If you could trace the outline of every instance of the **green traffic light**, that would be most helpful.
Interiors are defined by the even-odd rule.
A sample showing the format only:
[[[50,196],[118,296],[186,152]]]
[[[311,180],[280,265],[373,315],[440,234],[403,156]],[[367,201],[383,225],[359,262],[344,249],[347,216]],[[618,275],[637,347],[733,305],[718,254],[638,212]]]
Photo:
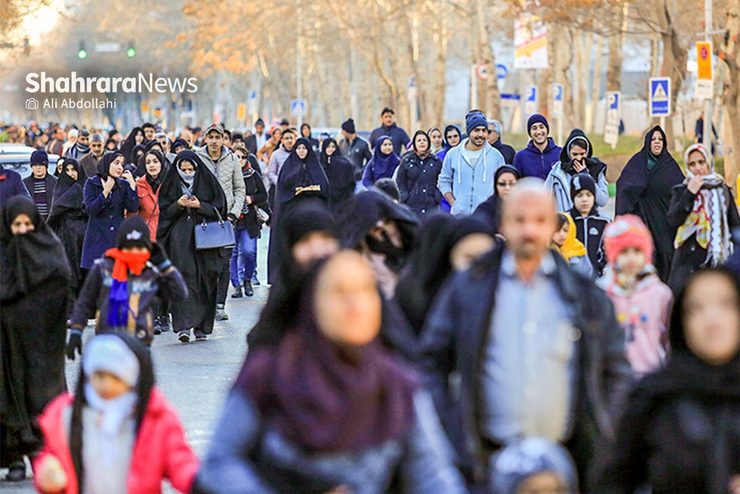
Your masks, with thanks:
[[[136,53],[136,51],[134,47],[129,47],[126,52],[126,54],[128,58],[132,58],[135,57]]]
[[[84,49],[80,49],[77,55],[80,60],[83,60],[87,58],[88,56],[88,54],[86,50]]]

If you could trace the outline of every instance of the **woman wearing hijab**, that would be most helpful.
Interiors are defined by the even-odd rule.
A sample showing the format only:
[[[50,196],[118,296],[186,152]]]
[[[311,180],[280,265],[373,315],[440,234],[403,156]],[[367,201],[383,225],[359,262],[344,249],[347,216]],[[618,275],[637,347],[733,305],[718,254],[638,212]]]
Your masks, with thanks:
[[[510,165],[503,165],[498,168],[494,174],[494,193],[485,201],[478,206],[472,215],[479,218],[489,226],[491,235],[499,235],[503,203],[513,189],[520,177],[518,169]]]
[[[134,127],[130,132],[128,136],[121,146],[120,150],[123,154],[127,163],[136,163],[138,158],[134,153],[134,149],[136,146],[145,144],[145,136],[142,127]]]
[[[318,493],[341,491],[360,493],[388,492],[394,478],[403,492],[465,492],[463,481],[451,461],[451,449],[443,433],[429,396],[424,392],[412,370],[396,360],[381,347],[377,339],[382,324],[381,301],[372,269],[358,253],[344,251],[320,265],[302,291],[298,300],[301,316],[285,335],[277,347],[262,347],[250,352],[228,400],[197,479],[195,492],[223,493],[256,491]]]
[[[287,214],[299,204],[311,205],[317,208],[329,209],[330,195],[329,180],[321,165],[308,140],[300,137],[296,142],[290,154],[280,169],[277,183],[272,223],[274,230],[270,235],[268,259],[268,275],[271,281],[283,260],[274,255],[282,248],[277,244],[281,241],[282,233],[281,221],[283,216]]]
[[[655,245],[655,266],[661,279],[665,282],[669,279],[671,264],[674,252],[675,227],[671,227],[667,217],[671,199],[672,188],[683,182],[684,178],[680,168],[668,151],[666,135],[661,126],[655,126],[646,134],[643,148],[628,161],[616,184],[617,191],[615,215],[632,214],[639,216],[651,231]]]
[[[75,159],[67,158],[64,163],[64,169],[54,190],[50,214],[47,220],[47,224],[61,240],[71,272],[71,278],[72,304],[81,288],[84,280],[81,268],[81,258],[88,216],[84,204],[80,165]]]
[[[694,144],[685,151],[685,159],[688,173],[685,182],[674,187],[668,218],[670,225],[677,230],[674,245],[676,249],[673,259],[669,284],[674,293],[678,293],[690,273],[701,267],[714,267],[725,264],[733,253],[734,248],[732,236],[732,230],[740,226],[740,219],[733,195],[721,176],[715,172],[713,162],[706,148],[700,144]]]
[[[419,129],[414,135],[411,143],[412,151],[405,154],[401,159],[396,172],[396,181],[400,194],[400,202],[406,205],[422,218],[429,214],[438,210],[442,196],[437,187],[437,179],[442,167],[442,161],[431,152],[431,141],[427,133]]]
[[[174,409],[155,384],[151,352],[133,337],[122,332],[92,337],[83,357],[75,396],[62,393],[47,407],[40,421],[45,443],[44,450],[34,460],[35,483],[38,492],[60,494],[96,493],[117,494],[147,494],[162,493],[162,482],[167,479],[176,492],[189,492],[200,462],[187,443],[182,425]]]
[[[203,340],[212,333],[215,315],[219,272],[223,265],[223,248],[196,250],[194,227],[204,221],[215,221],[226,216],[226,198],[217,179],[193,151],[187,150],[178,154],[175,161],[164,177],[159,196],[160,216],[157,237],[172,261],[182,274],[186,282],[188,290],[187,298],[172,304],[170,308],[173,316],[173,325],[181,342],[186,343],[190,341],[190,332],[193,328],[195,340]]]
[[[338,152],[338,145],[335,139],[331,138],[327,138],[322,142],[320,160],[329,182],[330,188],[330,206],[333,214],[337,214],[352,196],[354,192],[356,185],[354,178],[354,168],[350,161]]]
[[[133,214],[137,212],[139,207],[135,181],[130,171],[124,171],[124,156],[119,152],[105,154],[98,164],[97,169],[97,175],[88,179],[84,186],[83,193],[84,203],[89,216],[84,240],[81,263],[81,267],[87,270],[91,269],[94,262],[109,248],[114,247],[117,229],[124,220],[125,214]]]
[[[41,447],[41,438],[34,420],[52,399],[66,388],[64,369],[64,344],[71,275],[63,247],[59,240],[41,218],[32,200],[23,196],[16,196],[8,200],[0,218],[0,364],[0,468],[9,467],[7,480],[18,481],[25,479],[24,455],[33,456]]]
[[[137,193],[139,200],[139,215],[146,221],[150,231],[150,238],[155,242],[160,213],[158,201],[159,193],[166,166],[164,156],[158,149],[152,149],[146,153],[144,160],[145,170],[145,174],[136,179]]]
[[[444,146],[444,140],[441,130],[433,126],[427,133],[430,139],[431,143],[431,148],[430,152],[435,155],[441,151]]]
[[[654,494],[698,493],[721,494],[737,492],[740,475],[740,430],[737,425],[740,414],[740,285],[736,276],[723,269],[712,268],[692,274],[676,300],[671,317],[670,338],[672,353],[665,368],[643,378],[632,393],[617,431],[615,443],[596,492],[632,493],[639,487],[651,487]]]
[[[454,125],[447,125],[444,130],[444,145],[442,149],[436,153],[437,157],[443,162],[448,151],[461,143],[462,137],[460,129]],[[450,205],[444,197],[441,199],[440,210],[449,213],[451,209]]]
[[[307,123],[303,123],[300,128],[300,133],[302,137],[308,140],[310,144],[312,149],[315,153],[319,153],[320,146],[318,140],[312,137],[312,131],[311,126]]]
[[[399,157],[394,151],[393,146],[393,142],[390,136],[385,135],[378,138],[375,145],[373,157],[367,164],[363,173],[362,185],[367,188],[371,187],[376,181],[382,178],[392,178],[400,161]]]

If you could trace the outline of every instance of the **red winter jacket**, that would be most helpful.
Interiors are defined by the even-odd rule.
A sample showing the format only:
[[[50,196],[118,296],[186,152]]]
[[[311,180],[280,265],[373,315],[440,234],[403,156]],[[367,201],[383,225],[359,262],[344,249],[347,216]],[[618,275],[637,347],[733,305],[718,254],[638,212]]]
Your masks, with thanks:
[[[161,493],[162,480],[168,479],[174,488],[181,492],[189,492],[200,462],[185,440],[183,428],[175,411],[158,389],[154,388],[134,446],[126,491],[130,494],[152,494]],[[45,444],[43,450],[34,460],[34,470],[38,470],[47,455],[53,455],[59,460],[66,474],[68,481],[64,494],[78,494],[78,484],[68,443],[67,428],[63,422],[63,413],[66,408],[72,406],[73,396],[65,392],[56,398],[47,406],[39,420],[43,432]],[[39,492],[45,492],[37,484],[36,487]]]
[[[150,231],[150,238],[155,243],[157,239],[157,231],[160,213],[158,202],[159,190],[154,191],[144,175],[136,180],[137,188],[137,193],[139,200],[139,209],[138,214],[146,221]]]

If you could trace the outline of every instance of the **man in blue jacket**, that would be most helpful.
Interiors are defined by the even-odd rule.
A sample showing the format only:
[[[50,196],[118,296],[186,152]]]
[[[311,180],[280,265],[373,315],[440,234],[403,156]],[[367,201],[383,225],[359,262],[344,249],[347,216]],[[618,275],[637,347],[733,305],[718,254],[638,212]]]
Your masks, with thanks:
[[[24,195],[27,197],[31,198],[30,194],[23,182],[21,175],[13,170],[5,169],[0,163],[0,210],[4,207],[7,200],[16,195]]]
[[[522,179],[504,202],[501,230],[506,241],[474,264],[471,269],[453,276],[438,294],[423,331],[421,367],[441,418],[458,453],[458,464],[475,486],[486,482],[491,457],[512,440],[537,436],[559,443],[568,448],[577,465],[581,480],[592,466],[594,456],[611,436],[630,382],[631,371],[624,355],[624,335],[615,318],[611,302],[593,282],[572,270],[564,259],[548,248],[557,222],[554,201],[539,179]],[[454,388],[450,387],[450,375],[457,375]]]
[[[494,192],[494,175],[496,171],[505,161],[501,153],[487,142],[488,130],[488,121],[483,113],[477,110],[473,110],[466,115],[466,131],[469,136],[457,146],[449,150],[444,158],[442,170],[438,176],[437,187],[451,206],[451,215],[469,215]]]
[[[545,116],[540,114],[534,114],[529,117],[527,124],[527,130],[530,140],[525,148],[519,151],[515,156],[513,165],[518,169],[522,177],[535,177],[545,180],[551,169],[553,164],[559,160],[561,149],[549,135],[549,124]]]
[[[404,153],[407,145],[410,141],[409,136],[403,128],[397,126],[395,122],[395,115],[393,109],[386,107],[381,111],[381,126],[373,130],[369,138],[369,143],[374,149],[377,139],[385,135],[390,136],[393,143],[394,153],[401,157]]]

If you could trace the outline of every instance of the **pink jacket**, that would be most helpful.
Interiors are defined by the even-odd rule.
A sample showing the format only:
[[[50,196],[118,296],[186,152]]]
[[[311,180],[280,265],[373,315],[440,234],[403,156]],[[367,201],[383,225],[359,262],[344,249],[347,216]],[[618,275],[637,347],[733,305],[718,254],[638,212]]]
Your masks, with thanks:
[[[668,327],[673,298],[671,290],[654,274],[649,274],[639,281],[630,294],[616,281],[616,274],[610,270],[596,283],[604,290],[614,305],[616,317],[626,336],[626,356],[635,374],[640,376],[656,370],[662,366],[669,351]]]
[[[175,411],[158,389],[154,388],[134,446],[126,491],[130,494],[154,494],[161,493],[162,480],[168,479],[174,488],[181,492],[189,492],[199,465],[199,461],[185,440],[184,431]],[[60,462],[69,480],[64,494],[78,494],[78,484],[68,443],[66,428],[62,420],[64,409],[72,406],[73,396],[65,392],[53,400],[45,409],[39,420],[45,441],[44,449],[34,460],[34,470],[37,470],[47,455],[54,455]],[[44,492],[40,487],[36,485],[38,492]]]
[[[146,221],[150,231],[150,237],[153,242],[156,242],[160,212],[158,203],[159,189],[155,192],[147,181],[145,175],[136,179],[137,189],[137,193],[139,200],[139,209],[138,214]]]

